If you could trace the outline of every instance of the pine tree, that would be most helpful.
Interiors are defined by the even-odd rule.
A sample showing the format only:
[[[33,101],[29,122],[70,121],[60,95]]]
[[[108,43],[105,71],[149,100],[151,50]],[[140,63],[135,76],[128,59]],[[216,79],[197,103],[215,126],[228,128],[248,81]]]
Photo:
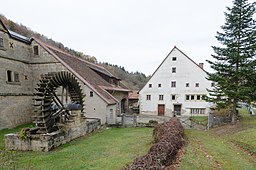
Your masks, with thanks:
[[[215,54],[213,55],[214,61],[208,61],[211,67],[214,71],[214,73],[208,73],[208,79],[212,81],[216,82],[216,86],[212,90],[208,90],[210,95],[209,101],[216,102],[218,106],[223,107],[228,106],[232,108],[232,123],[235,123],[236,117],[236,109],[238,101],[243,101],[250,102],[256,100],[256,60],[256,22],[254,18],[256,9],[255,8],[256,2],[251,3],[247,0],[233,0],[233,8],[227,7],[227,12],[224,13],[226,19],[225,23],[221,28],[224,32],[217,32],[216,39],[221,43],[221,47],[214,46],[212,47]]]

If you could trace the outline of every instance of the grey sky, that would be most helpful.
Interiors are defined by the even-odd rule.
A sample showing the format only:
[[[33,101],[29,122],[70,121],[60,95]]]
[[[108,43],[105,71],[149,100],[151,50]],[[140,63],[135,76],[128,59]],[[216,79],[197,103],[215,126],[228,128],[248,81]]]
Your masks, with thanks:
[[[211,46],[219,43],[215,39],[216,31],[221,31],[220,26],[224,24],[224,11],[226,11],[226,6],[232,6],[232,0],[130,0],[28,0],[13,0],[1,2],[1,13],[11,20],[25,25],[33,30],[57,41],[61,42],[66,46],[96,57],[100,61],[124,66],[126,70],[143,72],[147,75],[151,75],[175,45],[197,63],[202,62],[206,63],[205,60],[211,58],[212,50]],[[208,70],[208,64],[204,67]]]

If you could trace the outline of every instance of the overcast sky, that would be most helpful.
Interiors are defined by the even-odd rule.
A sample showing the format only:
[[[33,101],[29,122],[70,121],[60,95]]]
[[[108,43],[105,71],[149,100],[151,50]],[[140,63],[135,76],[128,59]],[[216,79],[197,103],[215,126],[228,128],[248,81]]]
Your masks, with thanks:
[[[205,69],[209,71],[209,67],[204,60],[211,59],[212,50],[211,45],[219,45],[215,38],[217,31],[221,31],[220,26],[225,23],[224,12],[227,6],[232,6],[232,0],[71,0],[6,0],[1,2],[1,9],[0,13],[17,23],[21,23],[35,31],[64,44],[64,45],[86,54],[94,56],[101,62],[106,62],[123,66],[129,71],[137,71],[145,73],[147,75],[151,75],[167,55],[175,45],[197,63],[202,62],[206,64]]]

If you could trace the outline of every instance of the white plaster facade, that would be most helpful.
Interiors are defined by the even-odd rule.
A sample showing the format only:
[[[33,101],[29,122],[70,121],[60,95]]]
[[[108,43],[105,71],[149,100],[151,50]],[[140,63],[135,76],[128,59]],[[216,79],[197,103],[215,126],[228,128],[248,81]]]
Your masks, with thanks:
[[[203,96],[208,95],[207,88],[210,89],[214,84],[206,79],[207,73],[203,69],[203,64],[197,64],[176,47],[174,47],[157,69],[154,73],[151,78],[146,84],[139,92],[140,108],[140,114],[161,115],[167,116],[182,115],[189,115],[194,114],[207,115],[208,111],[207,107],[209,103],[205,101]]]

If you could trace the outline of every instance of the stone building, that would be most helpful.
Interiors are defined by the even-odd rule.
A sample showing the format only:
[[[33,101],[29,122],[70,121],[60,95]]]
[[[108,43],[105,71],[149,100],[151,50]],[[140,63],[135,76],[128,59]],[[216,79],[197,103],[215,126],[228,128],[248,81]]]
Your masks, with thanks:
[[[180,50],[175,46],[156,70],[150,79],[143,88],[139,91],[140,111],[141,114],[145,114],[163,116],[186,115],[207,115],[209,103],[204,100],[204,96],[208,95],[207,89],[211,89],[214,84],[206,79],[207,75],[206,71],[203,68],[203,63],[197,64]]]
[[[28,38],[8,30],[0,19],[0,103],[0,129],[15,127],[16,126],[24,123],[31,122],[31,117],[34,113],[34,108],[33,101],[35,90],[43,75],[53,72],[67,71],[76,77],[81,87],[84,97],[84,108],[83,112],[86,117],[100,118],[102,124],[108,123],[113,124],[120,113],[125,113],[128,109],[128,94],[130,90],[120,83],[121,80],[113,75],[103,67],[73,56],[61,50],[34,38]]]

